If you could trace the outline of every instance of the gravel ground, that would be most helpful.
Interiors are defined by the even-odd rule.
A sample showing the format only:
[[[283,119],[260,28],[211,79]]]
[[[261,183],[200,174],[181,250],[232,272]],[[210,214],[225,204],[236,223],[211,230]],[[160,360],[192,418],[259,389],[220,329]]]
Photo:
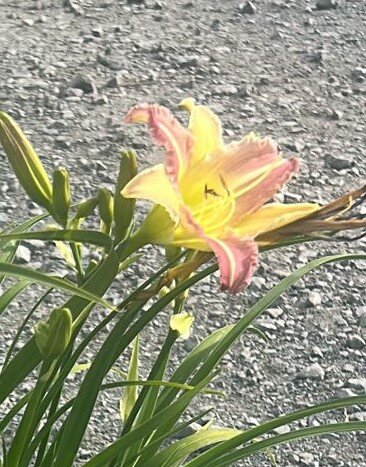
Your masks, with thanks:
[[[17,119],[33,142],[48,169],[61,165],[67,166],[72,175],[76,199],[90,196],[100,183],[112,188],[118,163],[118,153],[122,148],[133,147],[138,151],[140,168],[158,162],[161,153],[153,149],[144,129],[123,126],[123,116],[131,105],[144,101],[161,103],[176,111],[176,103],[189,95],[212,107],[222,119],[227,141],[253,130],[276,137],[286,154],[298,155],[302,160],[301,172],[278,198],[290,202],[311,200],[323,203],[365,182],[366,5],[364,1],[265,0],[249,3],[232,0],[217,2],[213,0],[88,0],[81,2],[56,0],[0,1],[0,107]],[[301,280],[260,319],[259,326],[271,336],[268,345],[250,335],[243,337],[223,361],[221,378],[215,384],[229,396],[218,403],[207,396],[200,400],[200,407],[214,404],[217,423],[244,429],[279,414],[339,395],[362,394],[366,392],[366,299],[364,295],[366,262],[333,264]],[[247,292],[234,298],[218,292],[218,277],[211,277],[195,288],[187,304],[197,317],[192,337],[179,345],[172,357],[173,365],[207,333],[239,318],[253,302],[288,273],[313,258],[340,251],[365,251],[365,240],[354,244],[303,245],[263,256],[260,268]],[[334,466],[360,467],[366,464],[366,436],[361,434],[329,436],[284,446],[274,451],[279,466]],[[118,410],[114,393],[102,395],[76,466],[102,446],[110,442],[119,430]],[[0,227],[18,216],[38,213],[38,208],[26,200],[2,154],[0,161]],[[24,244],[17,260],[32,267],[63,274],[63,269],[52,246],[45,251],[35,242]],[[153,355],[162,339],[166,322],[164,315],[152,324],[142,346],[146,361]],[[23,316],[18,310],[25,308],[23,303],[3,316],[0,332],[1,348],[8,344]],[[155,269],[159,256],[148,257],[126,275],[131,287]],[[345,412],[335,412],[326,418],[314,417],[307,424],[314,425],[325,420],[366,420],[365,407]],[[237,465],[267,466],[270,460],[262,456]],[[119,299],[119,284],[110,293],[110,299]],[[76,375],[70,382],[70,395],[75,388]],[[87,361],[94,354],[91,349],[84,357]],[[103,313],[96,311],[92,318],[99,319]]]

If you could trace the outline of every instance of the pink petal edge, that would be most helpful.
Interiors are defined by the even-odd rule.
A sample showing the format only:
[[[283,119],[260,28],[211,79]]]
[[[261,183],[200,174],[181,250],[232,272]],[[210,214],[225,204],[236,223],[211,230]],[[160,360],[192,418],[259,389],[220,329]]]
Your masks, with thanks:
[[[257,244],[251,239],[241,239],[232,236],[225,239],[217,239],[207,238],[206,241],[210,245],[216,256],[218,261],[220,272],[220,280],[222,290],[229,290],[232,294],[236,294],[246,288],[250,283],[253,275],[258,265],[258,256],[259,254]]]
[[[125,123],[148,123],[152,137],[155,143],[164,147],[166,151],[165,168],[167,174],[173,182],[177,182],[180,175],[185,171],[188,166],[190,153],[193,146],[193,139],[190,133],[179,123],[168,109],[162,106],[156,105],[143,104],[134,107],[129,110],[125,118]]]
[[[274,196],[277,191],[281,189],[284,184],[288,182],[290,178],[295,174],[299,166],[299,161],[296,157],[291,159],[286,160],[278,167],[272,170],[266,178],[251,190],[236,199],[236,205],[235,218],[238,219],[242,216],[255,212],[257,210]]]

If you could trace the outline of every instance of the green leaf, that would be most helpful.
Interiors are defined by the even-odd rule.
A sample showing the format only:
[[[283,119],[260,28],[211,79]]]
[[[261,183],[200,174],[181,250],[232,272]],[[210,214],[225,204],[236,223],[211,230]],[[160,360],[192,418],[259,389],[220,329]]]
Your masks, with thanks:
[[[160,299],[141,315],[141,316],[131,327],[126,330],[131,321],[131,314],[137,313],[141,308],[142,304],[137,304],[136,310],[131,310],[123,315],[102,345],[83,381],[72,409],[65,423],[63,435],[60,441],[57,458],[54,467],[67,467],[71,466],[88,423],[91,414],[103,379],[113,365],[115,361],[133,340],[150,321],[167,305],[177,296],[183,292],[188,288],[216,269],[216,266],[212,266],[191,277]]]
[[[39,231],[20,233],[16,233],[0,235],[0,241],[23,240],[32,240],[55,241],[65,241],[71,243],[88,243],[93,245],[100,246],[110,249],[112,245],[112,241],[109,236],[97,231],[71,230],[50,230],[45,231]]]
[[[64,279],[57,277],[48,275],[19,266],[5,263],[0,263],[0,272],[7,276],[21,278],[34,282],[50,286],[88,300],[88,301],[98,303],[115,312],[115,307],[105,300],[84,289],[75,286],[70,282]]]
[[[118,243],[125,238],[131,226],[133,218],[135,204],[136,200],[132,198],[126,198],[122,196],[121,191],[126,185],[137,173],[137,164],[136,153],[133,151],[122,151],[119,172],[117,179],[116,187],[114,197],[114,230],[115,242]]]
[[[160,425],[162,420],[168,421],[179,417],[182,412],[189,403],[210,381],[214,375],[210,375],[192,390],[185,393],[176,400],[173,404],[156,414],[150,419],[135,429],[129,432],[113,443],[85,464],[84,467],[97,467],[105,466],[107,462],[114,458],[124,451],[127,447],[140,442],[141,438],[146,437]],[[56,462],[55,466],[61,465]]]
[[[202,428],[201,430],[178,441],[159,452],[140,467],[177,467],[181,466],[183,461],[191,454],[197,450],[232,438],[242,432],[239,430],[227,428]]]
[[[223,467],[233,465],[234,462],[240,459],[246,458],[256,453],[264,451],[269,448],[293,441],[318,435],[323,435],[339,433],[344,433],[354,431],[362,431],[366,430],[366,422],[349,422],[328,424],[296,430],[283,434],[271,437],[261,441],[256,442],[236,451],[227,453],[220,457],[205,465],[205,467]],[[190,462],[184,466],[187,467],[195,464]]]
[[[120,401],[120,413],[122,422],[124,422],[128,417],[137,399],[138,394],[137,390],[137,386],[132,386],[126,388]],[[139,336],[136,336],[133,342],[132,355],[131,353],[130,362],[127,378],[129,380],[138,380],[139,353]]]
[[[7,307],[25,288],[31,284],[31,282],[29,281],[19,281],[4,292],[0,298],[0,316]]]

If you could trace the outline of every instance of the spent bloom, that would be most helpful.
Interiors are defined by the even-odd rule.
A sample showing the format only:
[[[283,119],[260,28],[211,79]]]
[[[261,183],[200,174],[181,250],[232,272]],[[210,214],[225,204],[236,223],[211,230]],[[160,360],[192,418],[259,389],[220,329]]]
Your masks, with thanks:
[[[142,226],[141,233],[152,243],[178,246],[201,251],[212,251],[216,255],[220,270],[222,288],[235,293],[248,285],[258,264],[258,253],[261,243],[258,239],[261,235],[297,221],[319,210],[317,203],[282,204],[270,201],[278,190],[285,184],[298,169],[297,158],[284,159],[278,151],[276,142],[269,138],[263,138],[251,133],[239,141],[227,145],[223,143],[220,119],[207,107],[195,104],[194,99],[186,98],[179,105],[190,113],[189,128],[183,127],[167,108],[157,105],[142,105],[131,108],[126,117],[126,123],[148,123],[153,141],[166,149],[164,163],[156,165],[139,173],[122,189],[122,195],[127,198],[140,198],[152,201],[155,205]]]

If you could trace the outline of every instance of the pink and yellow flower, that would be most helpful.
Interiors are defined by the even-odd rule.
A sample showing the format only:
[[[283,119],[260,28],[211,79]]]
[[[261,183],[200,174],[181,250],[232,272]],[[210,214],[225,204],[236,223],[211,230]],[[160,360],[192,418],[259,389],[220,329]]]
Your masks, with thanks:
[[[209,108],[196,104],[192,98],[182,100],[180,106],[190,112],[189,128],[184,128],[165,107],[154,105],[142,105],[131,108],[126,117],[126,123],[147,123],[154,141],[165,148],[165,162],[141,172],[126,185],[122,192],[124,197],[148,199],[156,204],[144,223],[141,230],[151,243],[162,244],[171,244],[201,251],[213,251],[217,258],[220,270],[222,288],[236,293],[248,285],[258,264],[258,248],[262,244],[255,239],[260,235],[296,221],[318,210],[319,206],[314,203],[284,204],[274,202],[267,204],[298,169],[298,160],[294,158],[286,160],[278,152],[276,143],[270,138],[263,138],[251,133],[238,142],[225,145],[223,141],[220,120]]]

